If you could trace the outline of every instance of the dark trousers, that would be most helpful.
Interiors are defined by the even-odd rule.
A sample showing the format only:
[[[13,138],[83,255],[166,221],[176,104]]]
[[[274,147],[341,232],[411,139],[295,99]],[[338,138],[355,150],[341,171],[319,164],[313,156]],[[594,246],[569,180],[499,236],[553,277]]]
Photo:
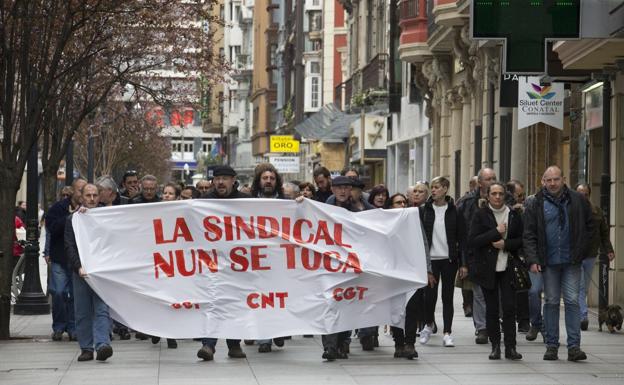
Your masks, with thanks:
[[[424,288],[420,288],[414,293],[408,302],[406,307],[405,330],[397,327],[392,327],[391,329],[395,345],[415,344],[416,336],[416,332],[423,322],[424,306]]]
[[[457,263],[449,261],[448,258],[443,260],[431,260],[432,272],[437,282],[434,287],[426,286],[425,291],[425,322],[431,325],[434,321],[434,314],[437,300],[438,286],[441,281],[442,287],[443,317],[444,323],[444,333],[451,333],[452,323],[454,314],[453,299],[455,286],[454,285],[458,267]]]
[[[322,335],[322,342],[324,349],[332,348],[337,349],[345,343],[350,342],[351,330],[346,331],[335,333],[324,335]]]
[[[504,346],[509,348],[516,346],[516,330],[515,317],[516,293],[511,286],[511,273],[507,270],[496,273],[495,287],[492,289],[482,288],[486,304],[486,326],[490,340],[492,344],[500,344],[501,341],[500,318],[499,302],[502,306],[503,314]]]
[[[473,303],[473,291],[471,290],[462,289],[463,307],[464,311],[467,307],[471,307],[469,308],[472,309]]]
[[[523,322],[529,323],[529,302],[528,291],[521,291],[516,293],[516,320],[518,323]]]

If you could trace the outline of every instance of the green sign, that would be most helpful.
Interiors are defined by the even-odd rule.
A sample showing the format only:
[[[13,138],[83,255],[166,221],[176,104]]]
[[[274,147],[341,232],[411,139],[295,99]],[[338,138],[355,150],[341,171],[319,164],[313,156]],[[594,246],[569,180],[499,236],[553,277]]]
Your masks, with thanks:
[[[580,37],[580,0],[472,0],[472,30],[474,39],[505,39],[505,63],[503,71],[523,74],[544,73],[546,60],[545,53],[546,40],[562,40]]]

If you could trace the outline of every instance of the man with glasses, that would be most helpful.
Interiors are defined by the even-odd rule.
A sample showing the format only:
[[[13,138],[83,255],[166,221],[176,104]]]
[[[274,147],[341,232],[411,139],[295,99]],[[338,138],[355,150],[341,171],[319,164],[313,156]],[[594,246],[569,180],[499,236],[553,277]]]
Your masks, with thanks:
[[[130,202],[131,204],[160,202],[161,199],[158,194],[158,187],[157,178],[152,175],[145,175],[141,180],[141,191],[139,195],[134,198]]]

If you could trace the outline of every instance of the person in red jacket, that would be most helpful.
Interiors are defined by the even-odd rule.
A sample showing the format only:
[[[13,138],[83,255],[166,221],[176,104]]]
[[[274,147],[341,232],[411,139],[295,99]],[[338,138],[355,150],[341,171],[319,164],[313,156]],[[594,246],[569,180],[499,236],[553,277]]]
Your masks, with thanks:
[[[20,257],[23,252],[24,252],[24,248],[16,241],[18,241],[17,234],[17,229],[23,228],[25,227],[23,221],[17,216],[15,216],[15,228],[16,232],[14,236],[14,238],[13,253],[14,257]]]

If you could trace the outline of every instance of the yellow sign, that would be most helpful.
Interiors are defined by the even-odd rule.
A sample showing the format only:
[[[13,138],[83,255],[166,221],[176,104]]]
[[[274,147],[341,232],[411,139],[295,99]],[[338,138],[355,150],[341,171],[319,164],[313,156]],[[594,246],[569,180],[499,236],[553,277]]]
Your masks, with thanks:
[[[270,138],[270,152],[275,153],[299,153],[299,144],[300,142],[294,139],[293,136],[285,135],[271,135]]]

